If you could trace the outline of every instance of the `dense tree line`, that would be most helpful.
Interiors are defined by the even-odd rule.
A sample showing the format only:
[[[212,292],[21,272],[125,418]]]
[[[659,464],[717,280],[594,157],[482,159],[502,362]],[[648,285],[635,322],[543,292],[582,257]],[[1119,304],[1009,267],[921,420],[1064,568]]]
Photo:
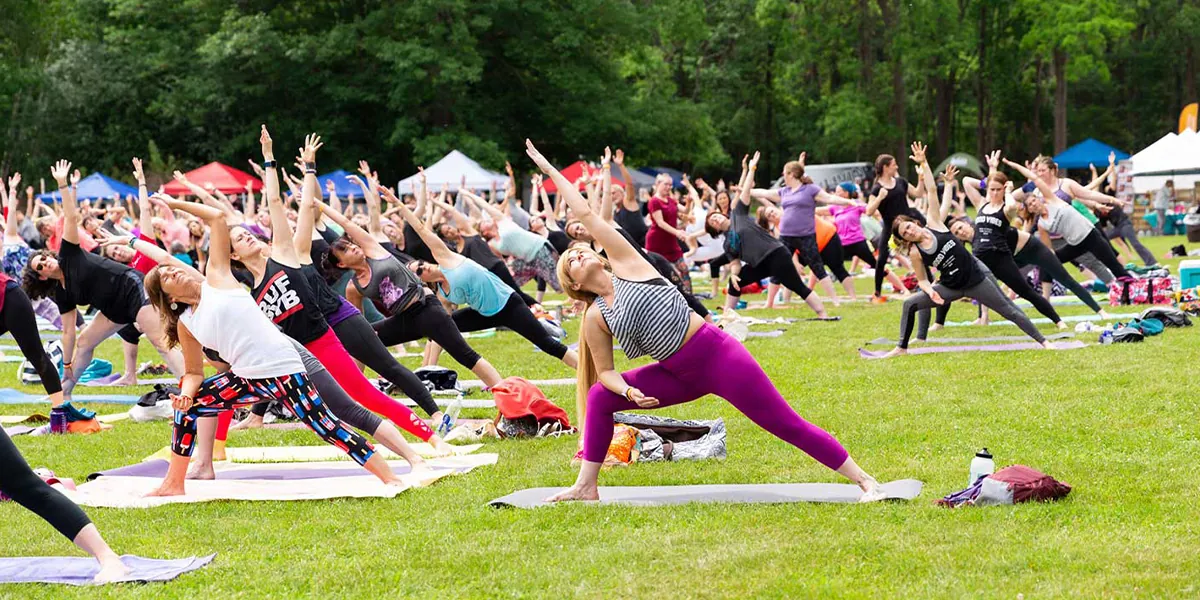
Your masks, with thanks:
[[[1002,147],[1019,154],[1050,153],[1089,136],[1134,151],[1174,128],[1181,106],[1197,99],[1197,55],[1200,50],[1200,0],[404,0],[0,0],[0,171],[43,172],[54,158],[66,156],[89,169],[124,174],[130,155],[146,156],[156,173],[218,159],[238,166],[255,153],[258,122],[269,123],[278,140],[300,140],[306,131],[320,131],[329,143],[325,165],[345,165],[366,157],[393,180],[457,147],[493,169],[519,154],[525,137],[533,138],[552,160],[569,161],[611,142],[625,148],[633,162],[711,171],[732,169],[732,158],[759,147],[771,172],[802,148],[814,163],[870,159],[882,151],[902,157],[905,140],[926,139],[934,156]]]

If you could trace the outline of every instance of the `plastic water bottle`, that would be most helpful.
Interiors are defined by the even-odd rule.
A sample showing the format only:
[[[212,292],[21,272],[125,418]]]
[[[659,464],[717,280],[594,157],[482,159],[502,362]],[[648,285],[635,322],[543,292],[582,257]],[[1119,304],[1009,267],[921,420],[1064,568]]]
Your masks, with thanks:
[[[975,484],[980,477],[991,475],[994,471],[994,463],[992,455],[988,452],[987,448],[983,448],[982,450],[976,453],[970,464],[970,477],[969,486]]]
[[[437,428],[436,433],[440,436],[444,437],[453,429],[462,409],[462,399],[461,395],[454,398],[448,406],[443,415],[442,423]]]
[[[67,414],[65,409],[58,407],[54,407],[50,413],[50,433],[62,434],[67,432]]]
[[[1099,342],[1102,344],[1112,344],[1114,340],[1113,337],[1113,330],[1105,328],[1101,333],[1099,337]]]

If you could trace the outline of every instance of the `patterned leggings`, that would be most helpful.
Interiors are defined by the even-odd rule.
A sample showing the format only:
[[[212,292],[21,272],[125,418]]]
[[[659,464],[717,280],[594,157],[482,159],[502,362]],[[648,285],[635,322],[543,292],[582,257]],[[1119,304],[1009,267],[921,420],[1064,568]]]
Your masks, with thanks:
[[[279,400],[304,423],[326,442],[340,449],[361,465],[365,464],[374,452],[373,447],[359,434],[344,426],[326,406],[304,373],[265,379],[247,379],[227,372],[211,376],[203,382],[193,405],[187,412],[174,411],[172,450],[175,454],[190,457],[195,443],[196,421],[198,417],[213,416],[239,406],[250,405],[261,400]]]
[[[558,253],[547,243],[532,260],[528,261],[514,257],[510,266],[513,277],[518,286],[522,286],[529,281],[535,279],[547,282],[557,292],[561,293],[562,289],[557,276],[557,269]]]

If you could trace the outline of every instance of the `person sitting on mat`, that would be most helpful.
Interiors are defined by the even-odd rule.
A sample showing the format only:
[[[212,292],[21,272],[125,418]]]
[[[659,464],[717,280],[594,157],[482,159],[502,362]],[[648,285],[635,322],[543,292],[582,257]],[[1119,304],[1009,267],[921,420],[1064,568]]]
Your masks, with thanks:
[[[167,473],[160,487],[151,492],[151,496],[184,495],[187,467],[196,441],[197,419],[264,399],[279,400],[322,439],[347,453],[351,458],[388,485],[403,485],[386,462],[361,435],[348,429],[328,408],[306,375],[305,365],[289,340],[261,310],[230,269],[230,234],[224,213],[214,208],[194,203],[172,201],[171,208],[187,211],[205,220],[210,228],[210,252],[206,276],[174,257],[152,269],[145,279],[150,299],[161,315],[169,346],[182,348],[186,371],[180,382],[180,393],[172,395],[174,414],[172,449]],[[231,365],[230,371],[204,378],[204,348],[211,348]],[[408,446],[403,456],[416,456],[416,452]]]
[[[799,417],[741,343],[692,312],[677,289],[665,281],[617,231],[595,212],[562,174],[527,140],[527,154],[551,178],[573,211],[609,255],[607,261],[590,248],[575,246],[559,259],[557,270],[565,291],[573,299],[586,303],[579,338],[580,363],[577,372],[577,414],[583,430],[583,464],[575,485],[548,501],[599,500],[598,475],[613,436],[613,414],[618,411],[665,407],[691,401],[712,393],[724,398],[766,430],[802,450],[863,488],[862,502],[885,498],[876,480],[862,470],[833,436]],[[618,340],[629,358],[648,354],[658,362],[620,374],[613,364],[613,339]],[[741,185],[742,203],[748,203],[751,184],[745,175]]]
[[[898,243],[906,247],[921,291],[906,299],[902,308],[898,345],[883,357],[889,357],[906,354],[909,340],[912,335],[914,316],[919,320],[917,339],[925,339],[930,322],[930,308],[964,297],[972,298],[1018,325],[1025,333],[1049,350],[1054,347],[1037,329],[1024,313],[1009,300],[990,277],[990,273],[944,225],[935,186],[926,186],[927,200],[927,225],[923,226],[916,218],[906,215],[896,217],[893,233]],[[926,181],[933,181],[932,172],[926,160],[925,146],[918,141],[911,145],[913,161],[923,170]],[[935,285],[929,281],[929,268],[938,269],[939,279]]]

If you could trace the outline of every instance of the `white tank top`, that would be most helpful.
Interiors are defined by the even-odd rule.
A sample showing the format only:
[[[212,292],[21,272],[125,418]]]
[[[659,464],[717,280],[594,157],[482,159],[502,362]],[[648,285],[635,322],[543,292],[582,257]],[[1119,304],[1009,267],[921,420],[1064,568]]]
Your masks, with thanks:
[[[197,306],[186,309],[179,318],[201,345],[214,350],[229,363],[234,374],[247,379],[265,379],[306,372],[304,364],[289,340],[259,309],[252,296],[243,289],[222,289],[213,287],[204,281],[201,290],[201,301]]]

